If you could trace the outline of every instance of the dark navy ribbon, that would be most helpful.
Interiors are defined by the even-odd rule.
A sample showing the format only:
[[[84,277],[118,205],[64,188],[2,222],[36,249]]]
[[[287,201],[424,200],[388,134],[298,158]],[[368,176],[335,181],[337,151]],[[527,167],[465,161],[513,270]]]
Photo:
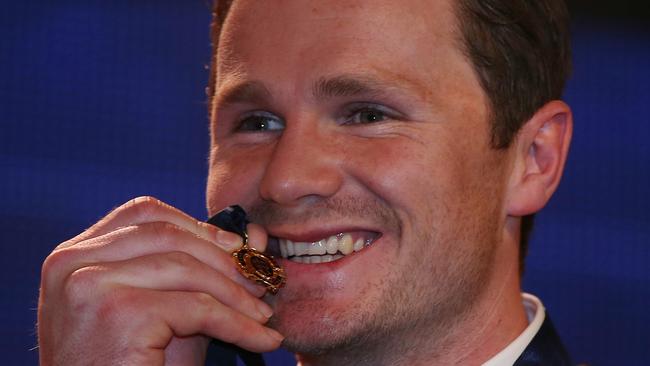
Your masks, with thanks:
[[[237,356],[248,366],[265,366],[264,360],[261,354],[248,351],[228,343],[217,340],[213,340],[208,352],[206,363],[215,366],[235,366]],[[249,222],[245,211],[239,205],[230,206],[216,214],[206,221],[208,223],[214,225],[224,230],[236,233],[240,235],[245,241],[246,235],[246,226]]]
[[[239,205],[233,205],[222,210],[207,220],[207,223],[214,225],[224,230],[239,234],[242,238],[246,238],[246,226],[249,222],[246,212]]]

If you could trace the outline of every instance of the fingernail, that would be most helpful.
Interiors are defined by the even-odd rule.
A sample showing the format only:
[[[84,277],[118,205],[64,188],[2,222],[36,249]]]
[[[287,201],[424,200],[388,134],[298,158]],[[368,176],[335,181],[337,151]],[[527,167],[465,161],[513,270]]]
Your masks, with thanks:
[[[282,342],[283,341],[285,337],[283,336],[278,332],[270,328],[266,328],[267,334],[272,338],[278,342]]]
[[[222,230],[218,230],[216,236],[217,242],[227,247],[227,249],[233,250],[237,249],[241,247],[243,242],[240,236],[234,233]]]
[[[273,311],[271,307],[269,305],[262,301],[258,301],[257,306],[258,311],[267,319],[271,317],[273,315]]]

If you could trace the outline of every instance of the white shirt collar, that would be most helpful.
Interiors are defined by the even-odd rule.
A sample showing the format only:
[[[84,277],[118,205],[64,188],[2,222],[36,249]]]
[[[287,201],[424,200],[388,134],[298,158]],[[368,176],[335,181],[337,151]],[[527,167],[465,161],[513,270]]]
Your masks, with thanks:
[[[522,292],[522,298],[529,323],[528,327],[512,342],[508,346],[482,365],[483,366],[512,366],[530,343],[539,330],[545,318],[545,308],[539,299],[533,295]]]

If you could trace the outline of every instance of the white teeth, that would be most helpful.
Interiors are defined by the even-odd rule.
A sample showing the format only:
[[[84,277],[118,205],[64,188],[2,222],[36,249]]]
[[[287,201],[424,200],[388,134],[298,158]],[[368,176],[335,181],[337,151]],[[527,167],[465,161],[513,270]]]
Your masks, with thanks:
[[[309,247],[309,253],[307,254],[314,255],[322,255],[326,254],[326,250],[325,245],[327,241],[324,239],[320,241],[313,243]]]
[[[364,243],[364,241],[361,237],[354,242],[353,249],[356,252],[361,251],[359,250],[363,249]]]
[[[332,256],[333,255],[313,256],[295,256],[290,258],[291,261],[298,263],[311,264],[326,263],[338,260],[344,257],[344,255],[339,254]]]
[[[337,236],[332,236],[328,239],[327,239],[325,247],[328,254],[335,254],[338,250],[338,240]]]
[[[320,255],[316,255],[309,257],[310,259],[310,263],[314,264],[317,263],[321,263],[322,260]]]
[[[325,263],[330,262],[333,260],[333,256],[331,255],[325,255],[321,257],[321,263]]]
[[[309,250],[309,245],[308,243],[296,242],[294,244],[294,248],[295,254],[296,256],[300,256],[308,254]]]
[[[354,252],[360,251],[372,241],[371,239],[359,238],[354,242],[351,234],[340,234],[333,235],[326,239],[311,243],[307,242],[295,242],[285,239],[278,239],[280,253],[283,258],[287,258],[298,263],[326,263],[337,260]]]

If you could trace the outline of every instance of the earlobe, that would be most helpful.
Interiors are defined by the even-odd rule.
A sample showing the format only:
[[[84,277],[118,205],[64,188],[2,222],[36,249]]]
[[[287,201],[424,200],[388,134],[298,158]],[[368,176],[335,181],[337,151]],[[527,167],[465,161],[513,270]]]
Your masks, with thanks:
[[[535,213],[544,207],[556,189],[560,181],[568,153],[572,132],[573,123],[571,109],[565,102],[555,100],[548,103],[538,110],[526,123],[522,128],[513,145],[514,160],[510,177],[506,208],[508,216],[523,216]]]

